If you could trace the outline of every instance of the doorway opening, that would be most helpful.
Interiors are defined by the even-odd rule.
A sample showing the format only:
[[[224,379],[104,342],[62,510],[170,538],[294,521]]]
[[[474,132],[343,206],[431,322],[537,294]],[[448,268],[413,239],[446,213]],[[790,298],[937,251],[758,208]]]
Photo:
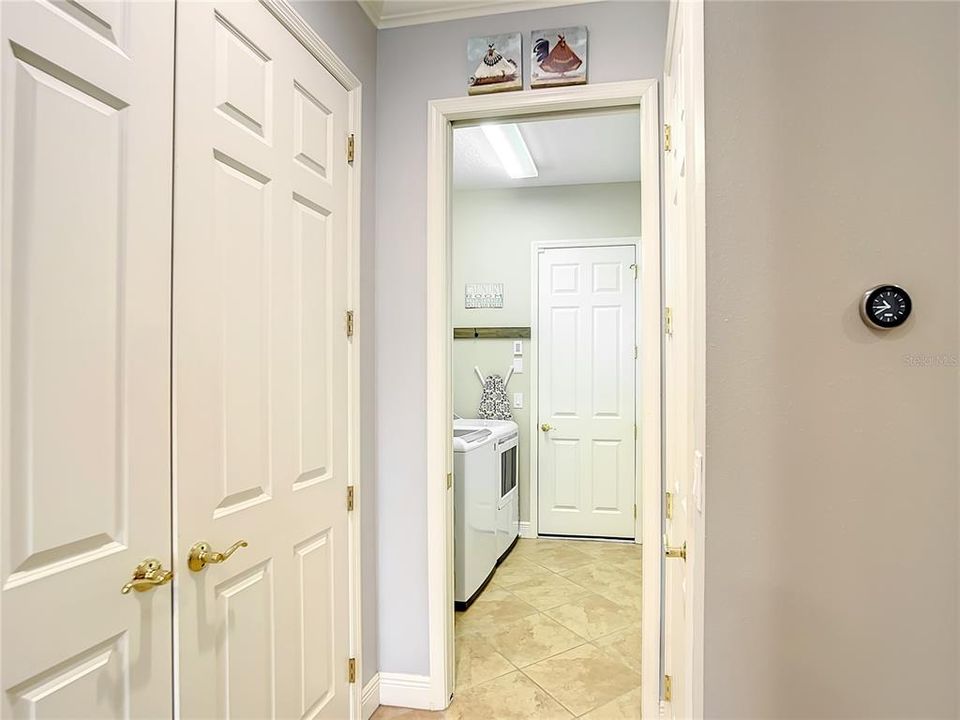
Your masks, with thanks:
[[[428,462],[448,480],[429,496],[432,707],[443,708],[450,702],[482,704],[501,696],[582,715],[612,703],[656,708],[659,702],[660,356],[659,132],[656,80],[433,102],[430,133],[428,359],[431,377],[447,379],[431,388],[428,400]]]

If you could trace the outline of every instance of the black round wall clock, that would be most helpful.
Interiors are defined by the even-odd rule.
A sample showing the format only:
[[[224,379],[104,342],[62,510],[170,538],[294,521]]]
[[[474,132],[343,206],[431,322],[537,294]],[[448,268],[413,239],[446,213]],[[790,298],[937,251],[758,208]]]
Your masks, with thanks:
[[[909,294],[902,288],[895,285],[886,284],[877,286],[869,290],[864,294],[860,309],[861,317],[868,326],[881,329],[890,329],[902,325],[910,316],[912,309],[912,302]]]

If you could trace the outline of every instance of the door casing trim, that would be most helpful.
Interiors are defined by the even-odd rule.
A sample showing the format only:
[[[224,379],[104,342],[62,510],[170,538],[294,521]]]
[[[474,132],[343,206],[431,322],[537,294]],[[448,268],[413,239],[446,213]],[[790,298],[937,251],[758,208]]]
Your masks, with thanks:
[[[706,446],[705,427],[706,405],[706,244],[704,69],[704,0],[670,0],[664,60],[664,79],[672,73],[673,53],[679,25],[684,33],[684,44],[689,52],[690,75],[687,79],[691,104],[685,109],[687,122],[692,131],[692,140],[687,149],[687,174],[694,179],[694,187],[687,200],[692,210],[684,237],[672,237],[665,204],[664,251],[668,251],[671,243],[682,243],[689,258],[686,270],[689,308],[683,320],[689,324],[690,347],[685,360],[689,365],[692,398],[687,406],[677,405],[679,399],[665,395],[665,402],[678,409],[689,422],[691,449],[700,456],[700,507],[693,503],[688,529],[690,573],[689,600],[685,670],[689,675],[688,682],[679,688],[690,718],[696,720],[704,718],[704,675],[703,671],[705,586]],[[661,704],[661,717],[672,712],[664,700]],[[665,115],[670,110],[664,103],[665,122],[672,120]],[[693,474],[698,471],[693,458]],[[690,468],[681,468],[679,472],[687,472]]]
[[[450,291],[450,189],[453,122],[570,111],[590,111],[603,108],[638,106],[641,114],[641,236],[660,239],[660,134],[658,81],[653,79],[435,100],[428,103],[426,348],[427,378],[426,418],[427,468],[428,638],[430,678],[429,709],[442,709],[450,703],[454,685],[453,618],[453,490],[447,486],[447,474],[452,471],[452,399]],[[645,627],[660,627],[660,536],[662,495],[660,422],[661,392],[648,398],[641,421],[640,446],[644,484],[642,496],[644,589],[643,614]],[[642,708],[644,717],[657,717],[659,706],[659,634],[647,632],[642,635]],[[660,387],[660,322],[648,329],[655,341],[640,340],[653,356],[644,360],[646,386]],[[652,243],[649,265],[660,308],[660,242]]]

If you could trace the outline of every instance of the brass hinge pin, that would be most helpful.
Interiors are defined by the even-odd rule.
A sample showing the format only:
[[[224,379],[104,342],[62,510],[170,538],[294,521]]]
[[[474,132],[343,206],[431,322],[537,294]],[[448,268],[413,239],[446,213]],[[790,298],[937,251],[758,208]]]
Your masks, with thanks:
[[[356,682],[356,658],[350,658],[348,662],[348,682],[352,684]]]
[[[347,486],[347,511],[353,511],[355,506],[355,489],[353,485],[349,485],[351,486]]]
[[[346,313],[346,334],[348,338],[352,338],[354,335],[354,326],[355,322],[354,317],[354,311],[349,309]]]
[[[355,135],[352,133],[348,135],[347,142],[347,161],[350,165],[354,163],[355,155]]]

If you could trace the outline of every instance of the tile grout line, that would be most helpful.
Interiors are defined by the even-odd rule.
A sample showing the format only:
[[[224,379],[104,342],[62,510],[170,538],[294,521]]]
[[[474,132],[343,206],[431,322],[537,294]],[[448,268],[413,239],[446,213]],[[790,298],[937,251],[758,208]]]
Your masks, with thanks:
[[[544,692],[573,717],[576,718],[581,716],[577,714],[567,706],[558,698],[552,694],[549,690],[545,688],[529,675],[521,669],[520,671],[527,679]],[[592,709],[587,711],[589,712],[593,710]]]

